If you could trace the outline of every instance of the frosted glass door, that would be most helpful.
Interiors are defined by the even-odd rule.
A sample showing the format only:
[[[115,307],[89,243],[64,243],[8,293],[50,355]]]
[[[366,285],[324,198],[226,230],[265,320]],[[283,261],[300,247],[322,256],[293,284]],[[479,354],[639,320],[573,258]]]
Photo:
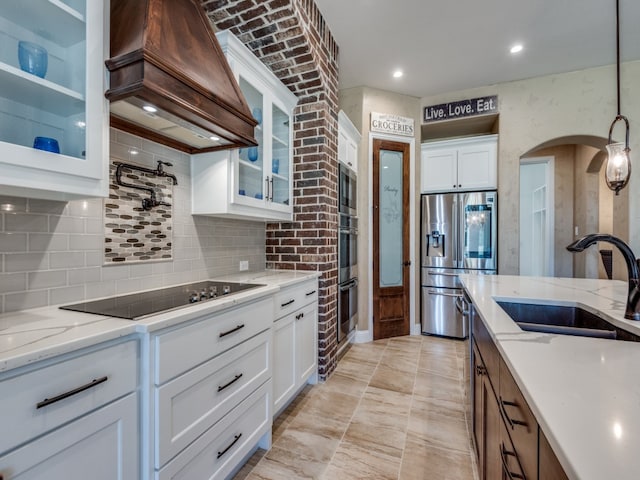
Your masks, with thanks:
[[[405,220],[403,216],[403,156],[401,152],[385,150],[380,150],[379,187],[379,207],[380,211],[379,232],[379,269],[380,287],[403,286],[403,225]]]

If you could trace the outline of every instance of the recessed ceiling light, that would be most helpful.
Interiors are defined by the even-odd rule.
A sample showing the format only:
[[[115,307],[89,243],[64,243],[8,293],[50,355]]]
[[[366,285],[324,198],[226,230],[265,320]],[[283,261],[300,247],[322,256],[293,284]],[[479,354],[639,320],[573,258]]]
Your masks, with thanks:
[[[510,53],[515,54],[521,52],[523,49],[523,45],[521,44],[514,44],[510,49]]]
[[[399,78],[403,76],[403,71],[399,70],[397,70],[393,72],[393,77],[395,78]]]
[[[134,149],[130,149],[132,150],[129,150],[130,155],[137,155],[140,153],[136,150]]]
[[[153,113],[157,112],[157,109],[154,107],[150,105],[145,105],[142,107],[146,112]]]
[[[86,127],[86,123],[83,121],[78,121],[75,123],[77,127],[81,128],[85,128]]]
[[[211,140],[215,142],[220,140],[220,138],[216,136],[211,136],[209,137],[210,139]]]

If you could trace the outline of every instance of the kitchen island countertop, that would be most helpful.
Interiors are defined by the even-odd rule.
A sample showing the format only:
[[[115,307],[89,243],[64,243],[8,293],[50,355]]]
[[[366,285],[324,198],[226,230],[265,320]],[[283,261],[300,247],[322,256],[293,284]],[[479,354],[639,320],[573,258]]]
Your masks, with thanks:
[[[256,272],[248,272],[212,278],[214,280],[254,283],[265,285],[260,287],[210,301],[195,304],[167,312],[154,315],[135,321],[59,309],[58,305],[7,313],[0,316],[0,373],[28,365],[35,362],[122,337],[138,333],[146,333],[172,326],[237,305],[275,293],[281,288],[320,276],[315,271],[308,272],[281,270],[267,270]]]
[[[603,316],[612,323],[640,336],[640,323],[624,319],[627,290],[627,282],[602,280],[533,277],[461,275],[464,286],[499,350],[549,442],[570,479],[590,480],[615,479],[640,479],[640,343],[522,331],[495,301],[576,305]]]

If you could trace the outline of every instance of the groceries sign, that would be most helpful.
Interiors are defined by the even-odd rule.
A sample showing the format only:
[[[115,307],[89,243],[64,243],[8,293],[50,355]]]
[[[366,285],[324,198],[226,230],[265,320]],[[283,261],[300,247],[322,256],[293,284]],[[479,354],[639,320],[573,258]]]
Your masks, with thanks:
[[[448,120],[472,116],[494,113],[498,112],[498,97],[495,95],[448,103],[429,106],[424,108],[424,115],[423,122],[428,123],[437,121]]]
[[[395,135],[414,136],[414,119],[391,114],[371,112],[371,119],[370,130],[373,132],[385,133]]]

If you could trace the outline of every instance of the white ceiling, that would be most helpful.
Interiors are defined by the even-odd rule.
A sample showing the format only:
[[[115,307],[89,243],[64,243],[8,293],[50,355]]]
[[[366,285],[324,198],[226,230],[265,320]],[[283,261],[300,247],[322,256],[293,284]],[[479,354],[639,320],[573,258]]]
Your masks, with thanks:
[[[419,97],[515,80],[615,63],[615,0],[315,0],[340,48],[340,88],[367,86]],[[620,0],[621,24],[621,52],[623,61],[640,59],[640,0]],[[524,50],[517,57],[509,53],[509,48],[518,41],[524,45]],[[404,77],[395,80],[391,75],[394,69],[403,69]]]

